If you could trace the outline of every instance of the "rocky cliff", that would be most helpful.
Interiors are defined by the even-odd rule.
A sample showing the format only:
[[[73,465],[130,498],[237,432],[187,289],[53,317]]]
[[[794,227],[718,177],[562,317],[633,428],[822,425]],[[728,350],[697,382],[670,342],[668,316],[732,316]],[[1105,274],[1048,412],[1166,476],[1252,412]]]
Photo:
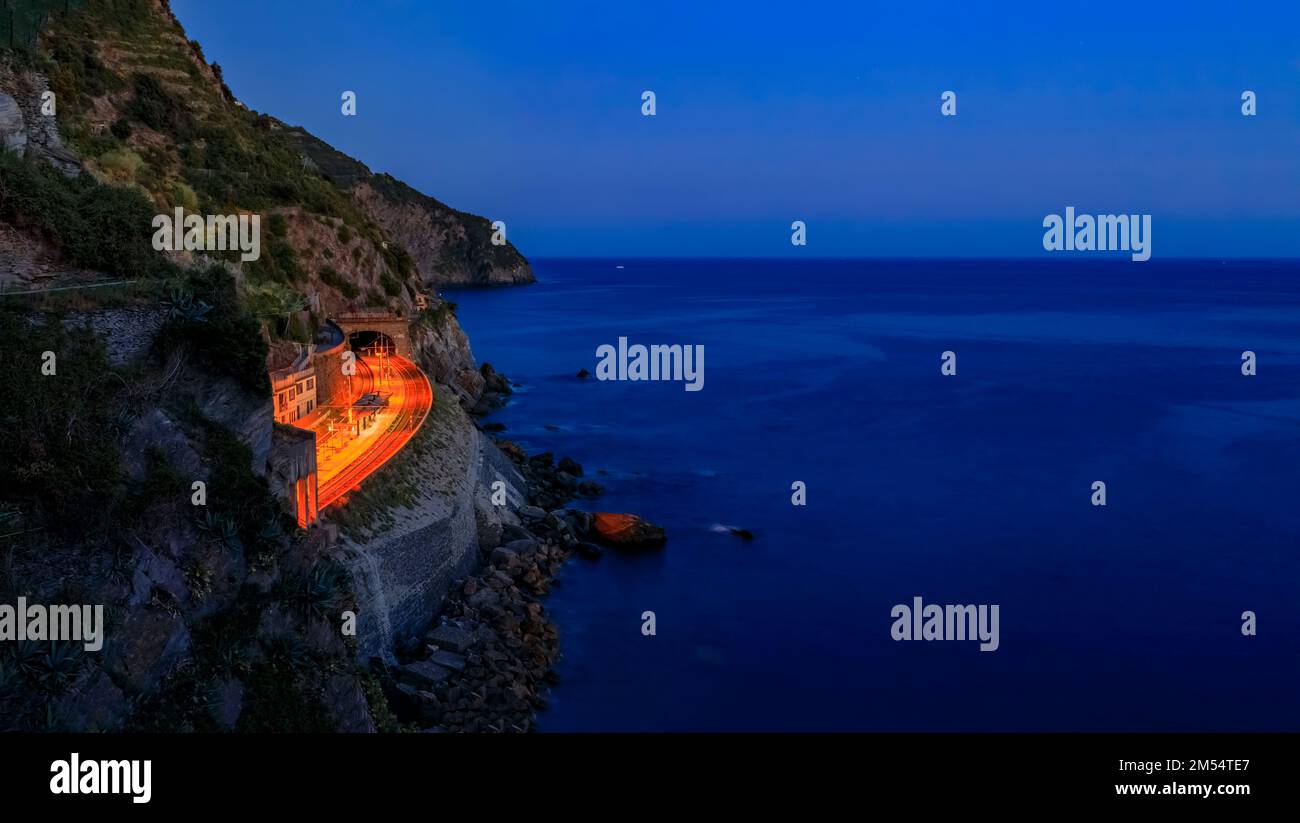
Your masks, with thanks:
[[[302,129],[286,129],[286,136],[321,174],[352,195],[365,213],[379,224],[411,254],[422,281],[430,285],[508,285],[534,282],[531,267],[513,245],[507,242],[497,245],[492,242],[493,230],[489,219],[456,210],[386,174],[374,174],[363,164],[340,153]]]
[[[80,165],[74,156],[64,148],[54,118],[42,115],[41,110],[49,89],[48,79],[41,72],[17,70],[10,66],[2,66],[0,70],[0,88],[10,90],[0,94],[0,141],[5,149],[23,156],[29,156],[41,159],[72,175],[80,174]]]
[[[84,4],[51,3],[50,21],[31,51],[0,53],[0,281],[26,294],[0,298],[0,344],[19,376],[0,399],[9,444],[0,477],[0,602],[23,596],[46,602],[105,603],[110,625],[102,654],[44,641],[0,649],[0,729],[371,730],[394,725],[367,661],[423,629],[449,585],[496,545],[514,515],[486,503],[491,481],[506,480],[517,504],[522,481],[465,414],[502,380],[477,364],[452,306],[431,293],[437,284],[527,282],[532,272],[513,246],[492,246],[488,220],[456,211],[336,152],[314,137],[240,105],[196,42],[188,40],[164,0],[91,0]],[[416,356],[435,385],[435,412],[409,449],[365,483],[330,527],[302,531],[284,517],[268,483],[272,428],[267,365],[313,338],[328,317],[353,309],[380,309],[409,319]],[[230,252],[153,252],[150,217],[179,207],[197,213],[253,212],[263,216],[262,257],[247,264]],[[345,611],[359,618],[356,637],[339,631]],[[41,372],[47,350],[59,356],[56,376]],[[47,89],[57,96],[57,115],[40,109]]]

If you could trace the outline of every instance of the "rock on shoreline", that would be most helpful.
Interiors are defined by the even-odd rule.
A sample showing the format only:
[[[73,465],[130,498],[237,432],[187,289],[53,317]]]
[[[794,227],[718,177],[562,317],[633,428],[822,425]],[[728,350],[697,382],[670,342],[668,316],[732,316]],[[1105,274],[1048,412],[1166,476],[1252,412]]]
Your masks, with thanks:
[[[562,564],[574,552],[592,560],[603,553],[595,539],[623,549],[664,545],[664,530],[629,514],[590,513],[560,506],[578,496],[593,496],[604,490],[590,481],[577,482],[584,469],[570,458],[562,458],[557,466],[550,452],[530,456],[516,444],[502,440],[496,444],[517,465],[528,484],[529,503],[517,510],[522,525],[505,524],[499,545],[482,548],[482,568],[457,582],[443,603],[435,626],[425,634],[419,647],[399,650],[399,666],[374,663],[390,703],[401,719],[431,732],[526,732],[534,729],[536,712],[546,707],[546,692],[557,681],[553,669],[560,656],[558,632],[538,599],[547,593]]]
[[[631,549],[656,548],[662,547],[666,541],[666,534],[662,527],[648,523],[636,515],[599,512],[592,515],[594,532],[603,541],[615,547]]]

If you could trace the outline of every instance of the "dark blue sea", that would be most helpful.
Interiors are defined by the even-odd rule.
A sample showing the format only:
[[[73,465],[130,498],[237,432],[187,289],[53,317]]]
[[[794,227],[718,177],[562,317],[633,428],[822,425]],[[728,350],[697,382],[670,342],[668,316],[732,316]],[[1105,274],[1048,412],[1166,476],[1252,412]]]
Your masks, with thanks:
[[[546,604],[561,630],[560,682],[538,724],[547,730],[1300,730],[1300,269],[1294,261],[995,261],[533,260],[539,283],[526,287],[449,293],[480,361],[489,361],[521,386],[509,405],[493,416],[521,446],[575,457],[608,491],[591,509],[634,512],[667,528],[663,551],[570,560]],[[622,336],[637,344],[703,344],[705,389],[687,393],[681,383],[578,380],[578,369],[596,370],[596,349]],[[932,604],[998,604],[1000,649],[983,653],[970,641],[894,641],[890,609],[917,596]],[[943,351],[957,354],[957,375],[939,373]],[[1258,375],[1242,376],[1244,350],[1257,353]],[[807,483],[807,506],[790,503],[794,481]],[[719,523],[753,531],[752,542],[714,529]],[[1107,505],[1092,506],[1092,483],[1106,482]],[[657,635],[643,637],[641,614],[656,613]],[[1242,636],[1242,613],[1256,613],[1257,635]]]

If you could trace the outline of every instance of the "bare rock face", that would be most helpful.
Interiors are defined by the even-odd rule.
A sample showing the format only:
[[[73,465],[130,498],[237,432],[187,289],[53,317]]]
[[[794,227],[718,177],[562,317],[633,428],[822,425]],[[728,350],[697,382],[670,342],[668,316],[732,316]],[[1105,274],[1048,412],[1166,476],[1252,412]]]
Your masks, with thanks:
[[[156,449],[167,455],[170,463],[185,477],[198,477],[204,474],[203,460],[180,424],[167,412],[158,408],[153,408],[139,417],[131,428],[130,436],[126,440],[127,446],[123,453],[126,463],[126,470],[133,481],[142,481],[146,470],[146,456],[151,449]]]
[[[235,728],[242,706],[245,689],[243,683],[237,679],[228,677],[220,680],[214,686],[214,716],[219,726],[224,729],[231,730]]]
[[[534,282],[534,276],[526,260],[510,244],[495,245],[491,242],[494,229],[488,219],[455,210],[386,175],[381,175],[353,185],[352,194],[365,211],[411,254],[422,280],[430,285],[510,285]]]
[[[342,733],[374,733],[376,728],[369,710],[367,699],[356,678],[345,674],[332,676],[326,683],[323,703],[328,713],[336,722],[336,731]]]
[[[15,98],[8,94],[0,93],[0,142],[5,150],[23,154],[27,144],[27,136],[21,110]]]
[[[361,209],[410,254],[421,280],[430,286],[449,285],[468,285],[481,286],[532,283],[535,278],[527,261],[510,242],[492,243],[494,232],[491,219],[454,209],[385,174],[375,174],[364,164],[340,152],[305,130],[275,122],[283,137],[295,146],[301,155],[305,166],[318,172],[351,195]]]
[[[141,692],[158,683],[167,671],[190,651],[191,641],[189,630],[181,616],[161,609],[139,609],[130,612],[117,630],[118,641],[106,648],[106,665],[116,683],[128,685],[134,692]]]
[[[5,150],[40,157],[70,176],[79,175],[82,168],[80,162],[62,144],[55,117],[42,113],[43,96],[49,89],[48,78],[39,72],[14,72],[0,65],[0,139]]]
[[[448,311],[442,314],[440,321],[423,323],[416,326],[413,333],[414,344],[418,352],[420,362],[431,380],[448,388],[465,409],[472,408],[478,401],[484,390],[484,380],[478,368],[468,339],[453,313]]]
[[[104,671],[97,669],[56,701],[53,715],[63,727],[81,732],[108,732],[117,730],[128,707],[126,696]]]
[[[251,395],[231,379],[222,377],[202,379],[203,390],[194,392],[200,401],[200,409],[206,417],[232,431],[252,452],[251,470],[259,474],[267,472],[267,462],[271,449],[274,415],[271,397],[258,398]]]

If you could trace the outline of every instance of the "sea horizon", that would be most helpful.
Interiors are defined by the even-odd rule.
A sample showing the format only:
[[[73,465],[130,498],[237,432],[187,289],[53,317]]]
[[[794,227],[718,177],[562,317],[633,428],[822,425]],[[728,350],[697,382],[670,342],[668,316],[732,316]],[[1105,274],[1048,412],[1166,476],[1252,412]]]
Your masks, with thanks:
[[[1187,264],[1187,279],[1129,275],[1158,271],[1149,265],[1092,259],[974,260],[975,279],[950,260],[658,259],[616,270],[607,258],[533,258],[539,282],[524,290],[447,290],[479,356],[519,384],[510,404],[488,418],[529,451],[571,455],[608,489],[591,509],[634,512],[667,527],[668,543],[660,552],[569,564],[546,602],[562,634],[560,681],[538,723],[541,730],[1149,731],[1186,729],[1188,713],[1208,701],[1221,707],[1196,725],[1205,731],[1300,729],[1292,694],[1300,685],[1300,664],[1285,651],[1300,628],[1282,584],[1300,519],[1288,512],[1289,487],[1272,483],[1300,453],[1300,337],[1285,328],[1300,299],[1289,265],[1252,261],[1250,278],[1224,281],[1218,260]],[[1001,646],[983,654],[974,645],[892,641],[890,608],[916,596],[939,603],[1001,603]],[[677,384],[579,380],[578,370],[595,371],[597,347],[621,337],[642,344],[703,344],[706,386],[694,396]],[[1270,614],[1270,635],[1243,646],[1238,626],[1246,608]],[[1239,565],[1231,523],[1250,529],[1251,566]],[[641,637],[638,616],[656,609],[658,636]],[[1241,375],[1244,349],[1259,354],[1260,378]],[[807,507],[791,505],[790,483],[807,482]],[[1097,479],[1110,487],[1105,507],[1090,500]],[[956,375],[941,373],[945,352],[956,352]],[[1098,278],[1050,277],[1083,268]]]

